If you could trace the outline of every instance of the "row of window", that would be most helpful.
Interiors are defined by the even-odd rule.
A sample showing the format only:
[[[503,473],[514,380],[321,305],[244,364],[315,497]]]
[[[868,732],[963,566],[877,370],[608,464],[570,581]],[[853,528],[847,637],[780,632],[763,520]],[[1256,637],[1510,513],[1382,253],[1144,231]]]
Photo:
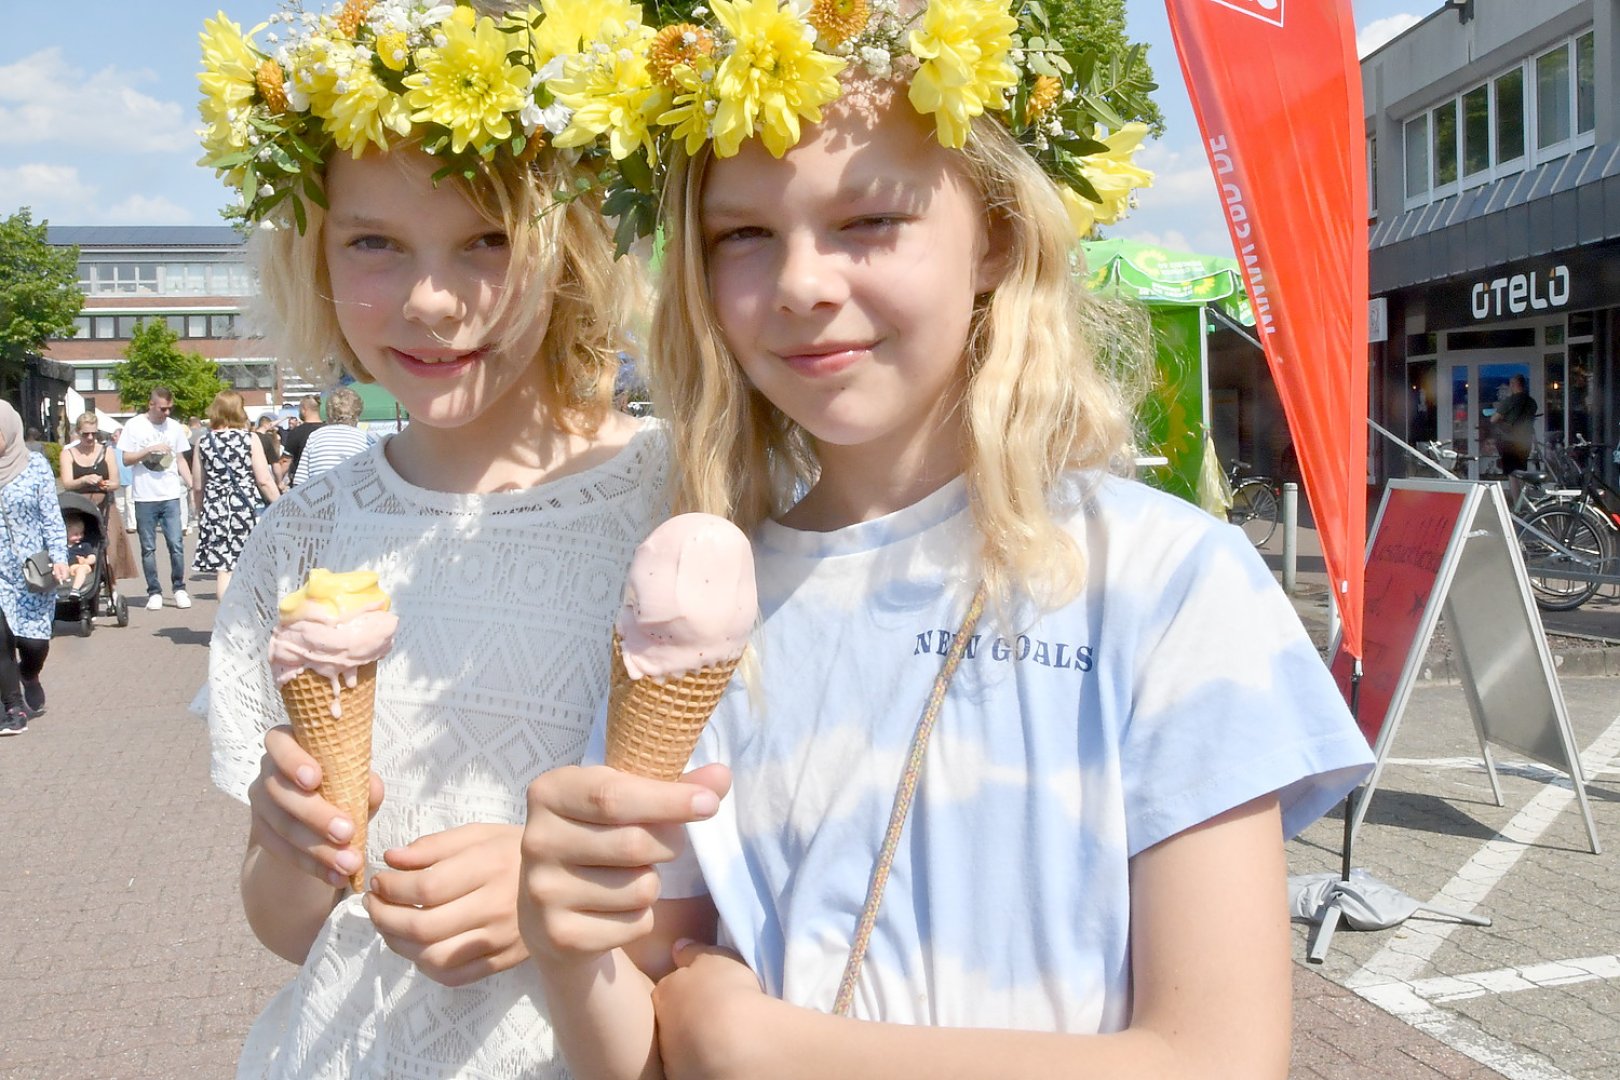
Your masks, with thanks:
[[[214,314],[130,315],[82,315],[74,319],[76,330],[75,339],[126,340],[131,339],[140,324],[162,318],[173,332],[182,338],[229,338],[237,336],[238,316],[232,313]]]
[[[252,273],[246,265],[239,263],[104,262],[81,259],[78,265],[79,288],[88,296],[135,295],[246,296],[256,292]]]
[[[221,361],[217,363],[221,377],[233,388],[239,390],[273,390],[275,386],[275,364],[270,361]],[[116,391],[118,387],[113,375],[114,367],[77,366],[74,370],[74,389],[82,393],[101,391]]]
[[[1566,154],[1593,141],[1596,123],[1595,34],[1587,31],[1493,77],[1409,121],[1403,127],[1406,209],[1412,208]],[[1375,159],[1376,147],[1370,147],[1369,164]]]

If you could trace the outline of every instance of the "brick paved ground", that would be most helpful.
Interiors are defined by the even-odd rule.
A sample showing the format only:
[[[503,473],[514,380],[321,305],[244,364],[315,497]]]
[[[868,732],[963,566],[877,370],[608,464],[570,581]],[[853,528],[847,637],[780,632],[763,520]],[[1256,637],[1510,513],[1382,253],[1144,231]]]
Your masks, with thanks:
[[[209,787],[205,728],[183,706],[204,677],[213,587],[198,582],[194,610],[132,611],[128,629],[102,624],[91,638],[59,637],[46,672],[51,708],[25,735],[0,741],[0,1078],[31,1079],[228,1077],[246,1026],[290,969],[258,948],[241,919],[234,892],[246,811]],[[1498,927],[1455,934],[1418,976],[1491,969],[1528,961],[1617,952],[1613,863],[1584,854],[1567,812],[1538,847],[1486,902]],[[1297,968],[1295,1076],[1324,1080],[1371,1077],[1478,1078],[1498,1075],[1341,986],[1394,934],[1340,934],[1325,970]],[[1358,863],[1420,895],[1440,887],[1487,837],[1547,785],[1534,778],[1507,776],[1509,807],[1500,810],[1478,798],[1478,778],[1462,770],[1396,766],[1358,848]],[[1615,979],[1464,999],[1445,1008],[1474,1027],[1565,1070],[1526,1075],[1599,1077],[1620,1055]],[[1470,730],[1436,702],[1416,708],[1431,724],[1408,719],[1409,756],[1466,753],[1448,746]],[[1337,822],[1325,821],[1290,849],[1296,872],[1330,864]],[[1610,773],[1599,824],[1620,845],[1620,802]],[[1589,740],[1602,712],[1597,690],[1583,707],[1583,738]]]

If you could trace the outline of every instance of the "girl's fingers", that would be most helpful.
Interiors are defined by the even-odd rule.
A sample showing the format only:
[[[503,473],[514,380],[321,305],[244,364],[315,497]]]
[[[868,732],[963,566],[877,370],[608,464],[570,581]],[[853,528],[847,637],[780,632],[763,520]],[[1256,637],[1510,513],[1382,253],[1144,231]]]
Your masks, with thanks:
[[[714,791],[700,785],[645,779],[602,766],[585,768],[571,767],[546,772],[529,786],[529,814],[547,813],[573,821],[603,825],[684,824],[708,818],[718,810],[719,798]]]
[[[336,869],[333,860],[337,852],[327,848],[325,861],[314,852],[291,842],[284,836],[266,823],[266,827],[253,829],[253,842],[268,855],[336,888],[342,886],[347,879],[347,874]]]

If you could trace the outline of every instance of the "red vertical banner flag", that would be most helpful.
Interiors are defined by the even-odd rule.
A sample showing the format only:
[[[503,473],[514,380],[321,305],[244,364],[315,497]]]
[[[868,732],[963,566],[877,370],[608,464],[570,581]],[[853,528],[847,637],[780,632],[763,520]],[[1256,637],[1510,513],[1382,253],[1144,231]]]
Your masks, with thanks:
[[[1363,554],[1366,542],[1367,372],[1367,206],[1364,111],[1350,0],[1166,0],[1173,36],[1255,315],[1256,328],[1285,411],[1342,621],[1344,647],[1354,658],[1362,655]]]

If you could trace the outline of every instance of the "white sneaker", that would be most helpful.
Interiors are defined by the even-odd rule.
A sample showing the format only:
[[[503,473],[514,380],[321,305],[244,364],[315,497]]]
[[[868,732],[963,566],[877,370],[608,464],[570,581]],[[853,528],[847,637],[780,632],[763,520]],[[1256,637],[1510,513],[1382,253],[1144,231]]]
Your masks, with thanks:
[[[182,609],[188,609],[192,607],[192,601],[187,591],[181,589],[174,592],[174,602],[176,607]]]
[[[161,594],[152,594],[147,599],[145,607],[148,611],[156,610],[161,610],[163,603],[163,599]]]

